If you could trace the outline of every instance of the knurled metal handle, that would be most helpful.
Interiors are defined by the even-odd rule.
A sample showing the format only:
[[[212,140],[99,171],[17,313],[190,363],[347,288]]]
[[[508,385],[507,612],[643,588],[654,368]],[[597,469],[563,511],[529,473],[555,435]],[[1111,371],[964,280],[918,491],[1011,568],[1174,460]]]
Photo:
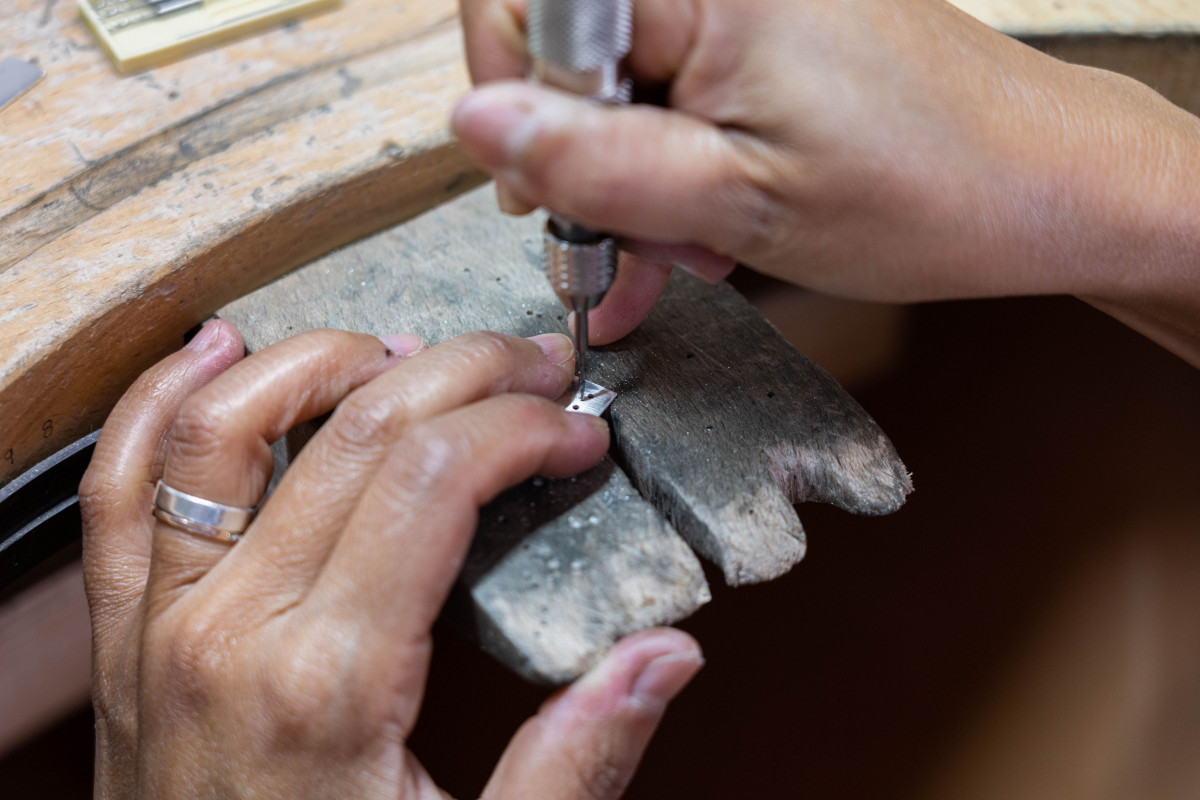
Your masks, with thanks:
[[[544,235],[545,263],[546,276],[555,292],[562,298],[585,297],[590,299],[592,305],[598,303],[613,281],[617,267],[618,253],[614,239],[603,238],[591,243],[582,244],[563,241],[548,230]]]
[[[532,56],[576,73],[596,71],[620,62],[631,49],[633,22],[631,0],[530,0],[527,17],[527,42]]]

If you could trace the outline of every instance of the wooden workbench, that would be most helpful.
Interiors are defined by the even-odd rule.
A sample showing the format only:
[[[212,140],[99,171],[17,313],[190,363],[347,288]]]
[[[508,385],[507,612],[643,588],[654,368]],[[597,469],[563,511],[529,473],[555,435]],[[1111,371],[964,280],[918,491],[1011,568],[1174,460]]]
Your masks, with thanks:
[[[135,374],[180,344],[183,333],[226,302],[301,263],[456,195],[481,179],[457,152],[445,130],[446,112],[467,87],[452,0],[405,3],[353,0],[342,9],[150,72],[122,79],[113,71],[68,4],[17,0],[0,31],[0,54],[39,60],[48,77],[0,115],[0,344],[0,483],[98,425]],[[1200,109],[1200,2],[1057,2],[1029,0],[959,0],[963,8],[1060,56],[1122,70],[1146,81],[1185,107]],[[4,686],[0,696],[0,747],[47,719],[40,693]],[[55,678],[65,697],[81,697],[86,685],[86,645],[77,628],[66,625],[73,647],[58,662],[75,665],[74,679]],[[38,648],[33,646],[0,651],[0,675],[39,676],[6,663]],[[16,627],[17,611],[43,604],[0,608],[0,642]],[[68,595],[79,614],[79,592]]]

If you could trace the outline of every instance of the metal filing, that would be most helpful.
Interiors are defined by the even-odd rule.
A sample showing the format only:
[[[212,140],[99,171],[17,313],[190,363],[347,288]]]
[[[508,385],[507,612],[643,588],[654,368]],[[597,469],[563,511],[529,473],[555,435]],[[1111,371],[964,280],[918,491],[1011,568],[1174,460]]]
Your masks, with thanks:
[[[107,2],[91,3],[98,17],[109,32],[116,32],[129,27],[202,5],[205,0],[111,0]]]
[[[606,103],[625,103],[630,97],[630,82],[621,78],[621,63],[632,44],[632,6],[630,0],[530,0],[527,19],[528,43],[533,62],[533,78],[539,83]],[[595,231],[552,211],[544,233],[546,275],[558,296],[576,313],[577,385],[586,386],[587,313],[601,302],[615,276],[617,264],[617,246],[611,235]]]

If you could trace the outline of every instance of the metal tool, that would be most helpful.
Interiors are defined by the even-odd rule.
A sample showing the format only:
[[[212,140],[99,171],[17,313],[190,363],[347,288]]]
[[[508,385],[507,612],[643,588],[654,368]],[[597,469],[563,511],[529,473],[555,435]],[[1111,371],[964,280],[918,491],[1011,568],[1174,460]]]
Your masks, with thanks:
[[[109,32],[113,32],[202,5],[205,0],[117,0],[117,2],[107,3],[99,6],[93,5],[97,12],[98,17]]]
[[[632,0],[530,0],[527,21],[528,46],[533,59],[533,78],[542,84],[607,103],[623,103],[629,101],[631,84],[621,75],[621,63],[632,44]],[[600,303],[616,275],[618,249],[612,236],[591,229],[552,211],[544,233],[546,275],[558,295],[576,314],[577,383],[581,390],[586,384],[588,312]]]
[[[81,523],[78,501],[78,487],[91,457],[100,432],[96,431],[69,445],[0,487],[0,604],[66,560],[78,557]]]
[[[36,64],[14,56],[10,56],[0,60],[0,108],[2,108],[25,92],[44,76],[44,71]]]

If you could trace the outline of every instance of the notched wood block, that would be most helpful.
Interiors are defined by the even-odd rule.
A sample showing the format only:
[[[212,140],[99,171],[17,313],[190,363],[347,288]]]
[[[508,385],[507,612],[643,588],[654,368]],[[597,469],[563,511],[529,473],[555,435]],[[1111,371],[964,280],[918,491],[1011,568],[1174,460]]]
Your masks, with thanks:
[[[452,598],[451,619],[468,628],[483,648],[533,681],[564,684],[586,671],[618,639],[632,632],[686,618],[711,598],[699,561],[659,513],[643,500],[621,470],[607,457],[600,465],[572,479],[535,479],[507,492],[481,511],[479,530]]]
[[[889,439],[859,404],[819,367],[796,351],[745,299],[727,285],[711,286],[678,271],[652,314],[634,334],[596,354],[594,379],[620,393],[611,408],[618,458],[642,492],[663,510],[690,544],[722,569],[732,585],[767,581],[784,573],[805,555],[805,533],[792,505],[807,501],[827,502],[857,514],[886,514],[899,508],[912,488],[910,477]]]

